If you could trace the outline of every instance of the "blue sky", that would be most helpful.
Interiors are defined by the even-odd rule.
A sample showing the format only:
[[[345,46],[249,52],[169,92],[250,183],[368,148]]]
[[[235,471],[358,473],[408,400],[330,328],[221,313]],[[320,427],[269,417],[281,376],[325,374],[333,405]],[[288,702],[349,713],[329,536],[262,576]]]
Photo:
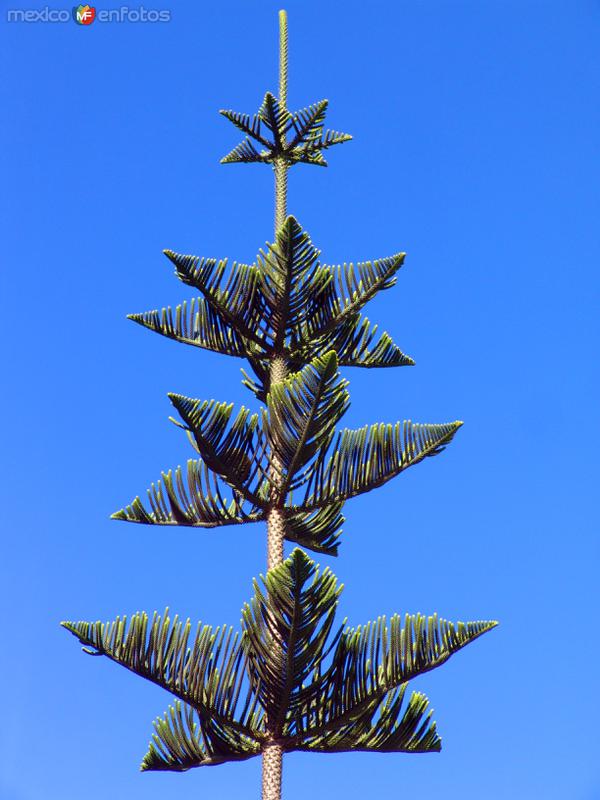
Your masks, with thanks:
[[[347,371],[353,403],[345,422],[466,420],[449,449],[370,495],[349,502],[340,558],[324,559],[346,585],[340,612],[356,625],[385,612],[437,612],[449,619],[498,618],[502,626],[417,683],[430,697],[445,747],[440,756],[290,755],[285,761],[285,800],[309,797],[594,800],[600,797],[597,739],[598,698],[597,479],[600,55],[598,2],[295,2],[290,2],[290,108],[330,98],[329,126],[352,133],[355,141],[331,151],[328,171],[301,166],[291,173],[289,206],[331,263],[409,253],[396,288],[377,297],[368,311],[418,363],[411,370]],[[204,622],[237,624],[253,578],[265,569],[264,529],[257,526],[208,532],[130,526],[107,517],[190,454],[184,440],[169,422],[168,391],[248,403],[236,362],[162,340],[125,320],[125,314],[180,302],[192,293],[175,279],[161,249],[249,261],[272,235],[272,177],[268,168],[218,165],[240,137],[217,112],[220,107],[253,112],[267,89],[276,89],[277,3],[145,3],[173,12],[167,24],[8,24],[2,2],[2,131],[3,353],[2,604],[3,630],[0,795],[4,800],[80,800],[258,796],[260,760],[175,775],[137,773],[155,718],[166,709],[170,696],[102,659],[88,659],[58,623],[62,619],[110,619],[118,614],[166,607]]]

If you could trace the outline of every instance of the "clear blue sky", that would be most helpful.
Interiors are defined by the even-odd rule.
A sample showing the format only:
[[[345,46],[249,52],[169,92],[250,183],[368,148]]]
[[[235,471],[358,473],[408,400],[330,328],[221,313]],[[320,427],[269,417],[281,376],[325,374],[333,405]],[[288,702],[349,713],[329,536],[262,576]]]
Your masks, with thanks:
[[[332,796],[464,800],[597,800],[600,796],[597,723],[599,708],[597,481],[600,72],[600,5],[596,2],[295,2],[290,2],[290,107],[330,98],[329,126],[354,134],[354,142],[331,150],[329,170],[299,166],[290,177],[290,206],[330,263],[409,253],[396,288],[377,298],[368,311],[418,363],[413,369],[347,372],[353,401],[347,424],[408,418],[429,423],[464,418],[465,425],[449,449],[371,495],[349,502],[341,558],[327,561],[346,586],[340,611],[354,624],[391,611],[437,612],[450,619],[498,618],[502,625],[417,684],[429,694],[445,745],[441,756],[291,755],[285,761],[285,800]],[[168,706],[169,695],[102,659],[88,659],[58,623],[62,619],[109,619],[121,613],[165,608],[208,622],[237,624],[253,578],[265,568],[264,528],[210,532],[127,526],[107,516],[189,455],[185,441],[169,421],[168,391],[248,403],[236,362],[164,340],[126,321],[125,314],[180,302],[192,293],[175,279],[162,248],[249,261],[272,234],[272,177],[267,167],[219,166],[219,160],[240,138],[216,110],[255,111],[266,89],[276,89],[277,7],[273,2],[194,3],[190,1],[143,4],[172,11],[169,24],[8,24],[2,2],[1,189],[3,333],[2,558],[3,627],[0,797],[4,800],[112,800],[258,797],[260,760],[175,775],[137,773],[156,716]]]

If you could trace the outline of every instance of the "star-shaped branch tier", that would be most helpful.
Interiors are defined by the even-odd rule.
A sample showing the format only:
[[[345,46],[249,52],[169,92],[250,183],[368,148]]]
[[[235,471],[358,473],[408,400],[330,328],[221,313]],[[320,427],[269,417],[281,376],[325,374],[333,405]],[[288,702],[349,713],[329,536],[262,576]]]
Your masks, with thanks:
[[[258,113],[252,116],[230,110],[223,110],[219,112],[245,134],[246,138],[221,160],[222,164],[235,163],[273,163],[277,160],[282,161],[289,166],[299,163],[306,163],[321,166],[328,166],[322,152],[334,145],[343,143],[352,139],[351,135],[331,130],[324,130],[324,123],[328,100],[322,100],[296,112],[288,112],[275,96],[267,92]]]
[[[340,376],[336,353],[332,350],[281,382],[273,384],[266,396],[266,405],[253,415],[244,405],[234,414],[234,403],[198,400],[175,394],[169,396],[182,422],[172,420],[185,431],[199,459],[189,459],[186,470],[167,471],[148,491],[146,507],[138,496],[131,504],[115,513],[112,518],[137,523],[210,528],[265,520],[269,509],[276,505],[287,519],[286,538],[316,551],[336,555],[343,517],[340,512],[345,501],[383,485],[409,468],[444,450],[462,424],[458,421],[439,424],[417,424],[410,421],[393,425],[378,423],[357,429],[335,429],[350,404],[346,380]],[[277,456],[278,470],[274,476],[268,445]]]
[[[497,625],[495,621],[458,623],[420,614],[383,618],[352,629],[334,622],[342,587],[328,567],[322,570],[299,549],[254,585],[254,596],[242,611],[242,635],[229,628],[198,625],[194,636],[190,621],[136,613],[128,620],[124,616],[111,623],[62,622],[91,655],[103,655],[171,693],[177,701],[155,724],[155,731],[141,770],[175,771],[247,759],[260,754],[275,738],[285,751],[438,752],[442,745],[426,696],[419,692],[407,693],[408,681],[443,664],[450,656]]]

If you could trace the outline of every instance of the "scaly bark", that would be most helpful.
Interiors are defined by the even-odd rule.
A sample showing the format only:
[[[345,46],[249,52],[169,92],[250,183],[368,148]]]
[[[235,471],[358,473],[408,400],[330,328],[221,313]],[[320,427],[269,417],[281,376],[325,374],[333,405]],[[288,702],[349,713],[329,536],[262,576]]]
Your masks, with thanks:
[[[278,731],[270,728],[267,720],[267,726],[271,739],[264,748],[262,756],[262,800],[281,800],[283,748],[277,742]],[[267,515],[267,570],[271,569],[282,563],[284,554],[285,524],[284,512],[282,507],[283,499],[278,497]],[[277,160],[274,164],[275,188],[275,236],[285,221],[287,214],[287,164],[282,160]],[[279,77],[279,101],[284,110],[287,103],[287,13],[282,10],[279,14],[280,50]],[[284,356],[275,354],[271,362],[269,376],[270,385],[284,380],[287,375],[287,364]],[[275,497],[281,480],[282,465],[276,454],[271,452],[271,478]],[[280,642],[274,642],[273,657],[282,661],[282,647]],[[283,341],[286,332],[275,331],[275,341]]]

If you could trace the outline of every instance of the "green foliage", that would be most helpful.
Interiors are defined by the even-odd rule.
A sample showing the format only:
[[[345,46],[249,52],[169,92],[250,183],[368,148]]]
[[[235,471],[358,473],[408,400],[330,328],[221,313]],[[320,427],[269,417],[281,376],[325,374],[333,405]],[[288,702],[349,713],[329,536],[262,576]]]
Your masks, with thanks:
[[[152,736],[148,751],[142,760],[141,771],[185,771],[194,767],[216,765],[230,761],[238,761],[250,758],[260,753],[259,745],[251,738],[236,731],[225,733],[212,717],[203,716],[190,706],[183,705],[180,701],[176,701],[174,706],[170,706],[162,718],[158,718],[154,723],[155,732]]]
[[[276,454],[283,471],[279,491],[284,495],[290,490],[298,488],[306,479],[305,468],[317,454],[328,447],[334,435],[336,424],[349,406],[349,395],[346,389],[347,382],[340,379],[337,369],[337,360],[334,351],[321,358],[317,358],[301,371],[293,374],[283,382],[272,386],[267,399],[267,410],[262,412],[262,428],[270,433],[272,452]]]
[[[170,396],[199,459],[189,459],[186,468],[167,471],[148,489],[146,507],[139,497],[112,516],[116,519],[147,524],[211,527],[263,521],[273,503],[284,510],[287,519],[286,538],[316,551],[336,555],[341,531],[341,506],[346,499],[374,488],[431,454],[439,452],[451,439],[460,423],[440,425],[376,425],[356,431],[342,431],[335,437],[334,427],[349,405],[347,382],[338,375],[337,366],[383,367],[413,365],[385,331],[382,335],[360,311],[378,292],[392,287],[405,258],[403,253],[373,261],[330,266],[320,262],[320,254],[295,218],[289,215],[272,243],[259,252],[254,265],[166,252],[180,280],[199,291],[202,296],[176,308],[131,315],[134,321],[171,339],[246,359],[254,375],[245,374],[244,384],[267,406],[254,414],[242,407],[235,415],[231,404]],[[267,98],[259,119],[227,114],[242,130],[251,130],[260,137],[264,128],[286,118],[286,135],[294,128],[294,148],[313,140],[326,106],[317,104],[294,122],[281,114],[278,104]],[[270,363],[281,356],[293,372],[283,384],[270,385]]]
[[[147,492],[146,504],[138,496],[112,518],[142,524],[210,528],[264,521],[272,524],[269,558],[279,561],[282,526],[287,540],[325,555],[338,555],[345,501],[378,487],[446,447],[462,423],[428,424],[372,424],[356,430],[336,429],[349,405],[348,382],[340,376],[339,367],[379,368],[414,365],[414,361],[362,313],[374,296],[394,286],[405,258],[404,252],[366,262],[328,266],[294,216],[286,216],[286,170],[299,162],[325,166],[324,151],[352,137],[325,128],[326,99],[294,113],[269,92],[255,116],[224,110],[220,112],[246,136],[221,163],[270,163],[276,174],[276,232],[251,265],[165,251],[179,280],[198,294],[180,305],[129,315],[135,323],[175,341],[247,361],[243,382],[261,406],[254,410],[229,403],[169,394],[179,419],[170,418],[185,433],[196,455],[186,465],[163,473]],[[254,584],[254,595],[242,611],[241,635],[230,628],[198,625],[193,635],[189,620],[141,613],[109,623],[63,622],[91,655],[104,656],[171,693],[176,701],[156,723],[142,770],[177,771],[251,758],[276,744],[286,751],[436,752],[442,747],[426,696],[407,690],[410,680],[443,664],[450,656],[492,628],[496,622],[450,623],[434,615],[382,618],[353,629],[334,623],[342,587],[328,568],[321,570],[299,549]],[[287,54],[285,12],[280,12],[281,38],[280,96],[286,97]]]
[[[365,304],[379,292],[395,285],[397,272],[404,262],[404,253],[372,261],[331,266],[321,263],[318,250],[293,216],[289,216],[271,244],[259,252],[254,265],[177,254],[169,250],[164,251],[175,266],[175,273],[181,281],[199,291],[202,296],[175,307],[129,315],[130,319],[147,328],[177,341],[232,356],[246,358],[256,377],[244,381],[263,402],[268,391],[268,366],[276,354],[282,355],[294,370],[334,350],[341,366],[375,367],[406,366],[415,363],[399,349],[386,332],[378,336],[378,328],[360,313]]]
[[[128,622],[126,617],[118,618],[112,623],[62,623],[83,643],[85,652],[105,656],[173,694],[187,705],[183,717],[180,705],[156,725],[157,737],[144,763],[146,769],[181,769],[211,763],[251,756],[257,753],[263,724],[262,714],[244,681],[245,656],[238,635],[226,627],[197,626],[195,636],[191,638],[191,622],[168,618],[168,610],[163,617],[155,613],[151,621],[145,613],[135,613]],[[168,744],[168,730],[171,724],[181,745],[179,751]],[[170,753],[159,766],[161,743]],[[188,758],[195,757],[194,763],[184,767],[186,750]]]
[[[346,382],[339,374],[335,351],[318,357],[280,383],[273,384],[266,398],[266,407],[256,414],[243,407],[234,415],[233,404],[196,400],[175,394],[168,395],[183,421],[175,424],[184,429],[199,458],[188,460],[186,473],[180,468],[167,472],[147,490],[148,508],[137,496],[131,504],[112,515],[116,519],[147,524],[211,527],[262,521],[273,504],[282,509],[290,523],[287,538],[315,551],[336,554],[342,517],[339,512],[344,501],[379,486],[428,457],[441,453],[462,423],[427,425],[408,422],[367,426],[357,430],[345,429],[335,434],[335,426],[350,405]]]
[[[377,338],[378,326],[372,324],[363,315],[347,316],[338,327],[321,334],[318,340],[312,341],[308,344],[300,344],[290,355],[290,362],[296,367],[310,359],[310,353],[333,350],[337,353],[339,365],[345,367],[379,368],[414,365],[414,361],[409,356],[405,355],[385,331]]]
[[[299,544],[313,551],[333,556],[338,556],[338,541],[341,535],[341,529],[345,521],[341,511],[344,503],[335,503],[314,511],[288,514],[286,518],[286,539]]]
[[[154,310],[138,314],[130,314],[128,318],[148,329],[180,342],[222,354],[238,357],[250,357],[253,352],[252,344],[237,333],[235,329],[216,313],[204,298],[193,298],[189,303],[185,301],[176,307],[174,313],[171,308],[164,308],[160,311]]]
[[[261,298],[258,287],[259,273],[257,267],[233,262],[229,267],[227,259],[220,260],[203,258],[189,255],[180,255],[165,249],[165,254],[175,266],[175,274],[184,283],[200,291],[207,305],[221,322],[248,343],[249,348],[251,343],[260,350],[264,347],[264,337],[259,333],[263,322],[261,314],[260,302]]]
[[[237,163],[272,163],[277,159],[283,160],[289,167],[299,162],[323,166],[328,165],[321,153],[332,146],[351,140],[351,135],[323,129],[328,100],[323,100],[297,112],[288,112],[274,95],[267,92],[258,113],[252,116],[229,110],[219,112],[245,134],[246,138],[221,160],[222,164]]]
[[[338,434],[331,448],[331,454],[321,454],[309,481],[302,507],[307,508],[318,507],[332,501],[345,500],[378,487],[425,458],[439,454],[451,440],[461,425],[460,421],[439,425],[415,424],[408,421],[401,424],[377,424],[356,430],[345,429]]]
[[[175,420],[172,421],[186,431],[190,442],[208,468],[221,477],[236,491],[255,506],[261,506],[261,491],[266,479],[261,467],[266,451],[266,438],[258,423],[258,414],[251,415],[248,409],[242,407],[230,426],[233,403],[219,403],[215,401],[202,402],[175,394],[169,394],[170,399],[183,421],[183,425]]]
[[[181,467],[162,473],[162,478],[151,485],[147,492],[148,508],[146,508],[139,497],[135,497],[131,504],[113,514],[112,519],[145,524],[178,525],[206,528],[260,521],[264,519],[264,511],[247,513],[232,492],[229,497],[224,497],[225,485],[218,477],[201,459],[196,460],[190,459],[184,472]]]
[[[254,596],[242,611],[242,636],[225,627],[198,625],[193,636],[190,622],[155,614],[151,620],[143,612],[110,623],[68,622],[61,623],[82,642],[85,652],[104,656],[172,693],[178,702],[155,722],[155,732],[141,769],[179,771],[248,758],[260,754],[275,735],[285,751],[308,750],[324,752],[359,750],[378,752],[434,752],[441,746],[425,695],[413,692],[407,700],[407,682],[445,662],[450,656],[495,626],[496,622],[451,623],[436,617],[413,616],[382,618],[354,629],[335,625],[335,616],[342,588],[328,568],[321,570],[298,548],[289,558],[254,584]]]

